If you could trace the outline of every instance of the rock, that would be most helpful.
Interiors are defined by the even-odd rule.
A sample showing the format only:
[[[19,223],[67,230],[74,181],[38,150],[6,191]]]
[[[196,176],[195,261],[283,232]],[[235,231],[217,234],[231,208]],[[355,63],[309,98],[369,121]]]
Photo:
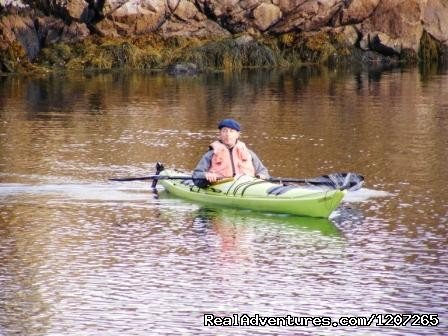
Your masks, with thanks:
[[[278,34],[294,31],[315,31],[327,25],[331,21],[334,16],[342,7],[344,3],[342,0],[328,0],[326,1],[314,0],[305,2],[299,6],[293,7],[289,12],[285,12],[281,21],[273,26],[270,30],[271,31]]]
[[[402,46],[399,40],[393,39],[385,33],[379,32],[370,32],[372,33],[365,34],[360,42],[360,46],[362,50],[368,51],[369,50],[378,52],[385,55],[399,55],[402,50]]]
[[[52,17],[38,17],[35,21],[35,26],[37,30],[39,39],[41,46],[47,46],[51,44],[59,42],[61,38],[61,35],[65,27],[65,24],[63,20],[58,18]]]
[[[385,33],[377,32],[369,35],[370,38],[369,45],[370,50],[376,51],[384,55],[388,55],[389,56],[394,54],[399,55],[402,50],[402,45],[400,39],[393,39]]]
[[[21,71],[25,71],[30,68],[30,64],[27,57],[24,48],[16,40],[11,43],[5,43],[0,35],[0,74],[4,72],[11,73]]]
[[[190,37],[216,37],[220,36],[222,37],[230,35],[230,33],[224,29],[214,21],[210,20],[202,13],[198,9],[192,2],[185,0],[173,0],[168,2],[168,7],[172,12],[172,16],[167,19],[162,25],[158,31],[163,37],[179,36]]]
[[[220,1],[204,0],[197,0],[196,3],[201,12],[205,14],[210,19],[218,23],[224,29],[234,34],[245,32],[250,27],[249,20],[246,15],[247,13],[245,9],[241,5],[245,6],[249,4],[245,1],[241,1],[241,3],[237,0],[224,0]],[[259,4],[257,0],[255,6]]]
[[[200,72],[196,64],[192,63],[177,63],[169,66],[167,69],[168,74],[173,75],[194,75],[199,73]]]
[[[86,1],[82,0],[66,0],[66,4],[63,8],[65,9],[67,17],[79,21],[83,21],[81,20],[88,21],[89,16],[88,9],[89,4]],[[58,0],[57,3],[59,2]]]
[[[80,41],[90,35],[90,31],[84,23],[74,22],[67,26],[62,19],[46,16],[40,16],[35,13],[30,13],[30,16],[8,15],[1,17],[0,24],[1,39],[10,45],[17,42],[23,47],[29,60],[34,60],[38,55],[42,47],[55,43],[60,42],[72,43]],[[31,17],[35,17],[34,21]]]
[[[206,18],[205,14],[200,13],[196,7],[192,2],[185,0],[179,0],[178,4],[173,12],[174,15],[180,19],[186,21],[186,22],[193,19],[200,20],[205,20]]]
[[[114,23],[112,20],[106,18],[102,20],[93,26],[95,27],[96,33],[103,37],[118,37],[120,36]]]
[[[113,21],[116,31],[121,35],[143,34],[153,32],[159,28],[164,23],[168,8],[165,0],[137,0],[132,1],[106,0],[105,1],[102,11],[104,16]],[[117,25],[117,23],[121,23],[123,25]]]
[[[230,16],[235,17],[237,12],[241,12],[241,8],[238,4],[239,0],[224,0],[218,1],[202,0],[198,0],[199,3],[203,9],[208,10],[216,17],[218,18],[226,14]]]
[[[28,3],[34,8],[42,10],[45,13],[50,13],[55,16],[59,17],[68,22],[75,20],[75,21],[82,22],[80,21],[88,22],[92,15],[89,11],[89,3],[85,0],[27,0]]]
[[[177,7],[179,4],[180,0],[167,0],[167,4],[170,11],[173,12],[177,9]]]
[[[383,55],[377,52],[372,51],[368,51],[364,53],[363,54],[361,58],[361,62],[368,65],[380,68],[389,67],[391,67],[399,65],[399,60],[397,56],[393,57]]]
[[[360,41],[359,45],[361,50],[366,51],[370,50],[370,37],[368,33],[364,35]]]
[[[25,8],[28,6],[21,0],[4,0],[0,1],[0,12],[2,8],[18,8],[20,9]]]
[[[196,37],[204,38],[209,37],[209,38],[218,37],[225,37],[230,36],[230,33],[224,29],[219,25],[215,22],[205,18],[200,21],[191,20],[187,26],[184,21],[179,19],[175,17],[171,17],[163,23],[163,24],[157,32],[163,37],[165,38],[173,36]]]
[[[242,44],[249,43],[252,36],[326,32],[336,39],[336,43],[352,46],[359,45],[360,49],[396,56],[416,55],[423,37],[426,33],[437,43],[436,54],[448,49],[448,0],[239,0],[24,0],[0,0],[0,41],[3,45],[16,42],[23,46],[29,58],[34,59],[42,46],[58,42],[73,43],[84,39],[90,35],[89,29],[101,36],[115,37],[143,35],[153,33],[163,37],[178,36],[207,38],[228,36],[232,34],[242,35],[234,40]],[[350,52],[353,48],[341,48]]]
[[[361,28],[362,35],[370,34],[370,41],[376,39],[383,42],[376,43],[375,45],[386,45],[397,51],[399,45],[401,45],[400,49],[412,49],[416,51],[419,49],[419,44],[423,29],[420,18],[421,12],[419,0],[388,0],[386,1],[381,1],[372,15],[362,23]],[[385,35],[377,35],[382,32]]]
[[[253,11],[254,21],[257,28],[261,31],[265,31],[274,24],[278,22],[282,16],[282,12],[281,12],[280,8],[272,4],[262,3]]]
[[[68,26],[65,26],[63,30],[60,38],[61,42],[70,43],[74,43],[82,41],[90,35],[90,32],[85,23],[73,22]]]
[[[344,36],[346,44],[352,46],[356,45],[356,44],[359,40],[360,36],[359,31],[352,25],[347,25],[349,26],[345,26],[342,32],[343,37]]]
[[[2,33],[2,39],[8,43],[12,43],[16,41],[20,43],[24,48],[29,59],[32,60],[37,56],[40,50],[40,43],[38,34],[33,21],[30,17],[24,17],[17,15],[8,15],[0,18],[0,30]]]
[[[346,25],[348,26],[338,27],[331,30],[334,35],[337,35],[341,37],[341,42],[348,46],[352,46],[356,45],[359,39],[360,35],[357,29],[352,25]]]
[[[243,0],[238,2],[238,6],[239,6],[246,11],[249,12],[253,11],[254,9],[260,5],[260,1],[258,0]],[[274,3],[276,1],[272,1],[274,5],[278,6],[278,3]]]
[[[362,22],[370,16],[378,5],[381,0],[354,0],[348,3],[348,7],[342,9],[339,18],[339,24],[344,25],[358,23]]]
[[[296,7],[300,6],[304,3],[308,1],[309,0],[277,0],[278,4],[275,4],[280,8],[283,13],[288,13],[293,11]]]
[[[440,0],[428,0],[422,14],[423,28],[434,38],[439,41],[448,46],[448,2]]]

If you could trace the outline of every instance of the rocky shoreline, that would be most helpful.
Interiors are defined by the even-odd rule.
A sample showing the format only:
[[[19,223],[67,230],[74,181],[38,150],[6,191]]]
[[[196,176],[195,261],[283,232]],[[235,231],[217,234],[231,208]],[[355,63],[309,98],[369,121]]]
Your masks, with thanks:
[[[175,72],[192,72],[209,69],[236,69],[246,67],[269,67],[313,63],[333,65],[360,64],[390,65],[448,63],[448,2],[444,0],[255,0],[190,0],[0,0],[0,73],[22,73],[49,71],[56,69],[76,70],[125,68],[136,69],[170,69]]]

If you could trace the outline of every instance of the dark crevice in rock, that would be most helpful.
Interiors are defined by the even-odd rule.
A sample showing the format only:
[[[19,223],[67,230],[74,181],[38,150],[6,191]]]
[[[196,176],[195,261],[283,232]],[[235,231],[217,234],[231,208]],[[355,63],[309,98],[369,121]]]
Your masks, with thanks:
[[[204,3],[204,7],[202,9],[202,7],[198,2],[198,1],[193,2],[198,9],[198,11],[202,12],[207,18],[213,21],[217,22],[217,18],[213,11],[209,6],[208,3]]]
[[[105,0],[97,0],[99,1],[92,0],[88,0],[88,5],[89,3],[88,10],[92,13],[89,22],[88,20],[89,25],[93,25],[104,19],[103,10],[105,2]]]

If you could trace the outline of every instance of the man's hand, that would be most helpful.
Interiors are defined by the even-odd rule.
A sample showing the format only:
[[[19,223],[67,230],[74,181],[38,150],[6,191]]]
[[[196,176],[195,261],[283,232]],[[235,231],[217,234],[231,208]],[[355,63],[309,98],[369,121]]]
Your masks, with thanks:
[[[212,183],[217,181],[218,179],[222,177],[221,175],[220,177],[220,175],[213,172],[206,172],[205,174],[205,178],[208,179],[206,180]]]

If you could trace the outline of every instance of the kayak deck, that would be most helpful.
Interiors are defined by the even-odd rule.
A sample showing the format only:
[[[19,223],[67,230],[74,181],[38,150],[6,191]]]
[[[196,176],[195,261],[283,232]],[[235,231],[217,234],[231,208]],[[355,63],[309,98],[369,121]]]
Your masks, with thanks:
[[[199,188],[195,186],[192,180],[177,180],[161,179],[160,182],[165,189],[170,193],[184,199],[204,203],[243,209],[249,209],[258,211],[289,214],[304,216],[327,218],[337,207],[343,199],[345,191],[330,189],[311,188],[292,185],[284,185],[270,182],[248,176],[242,175],[230,180],[215,184],[205,188]],[[166,169],[161,172],[160,175],[171,176],[179,176],[180,172],[174,170]]]

